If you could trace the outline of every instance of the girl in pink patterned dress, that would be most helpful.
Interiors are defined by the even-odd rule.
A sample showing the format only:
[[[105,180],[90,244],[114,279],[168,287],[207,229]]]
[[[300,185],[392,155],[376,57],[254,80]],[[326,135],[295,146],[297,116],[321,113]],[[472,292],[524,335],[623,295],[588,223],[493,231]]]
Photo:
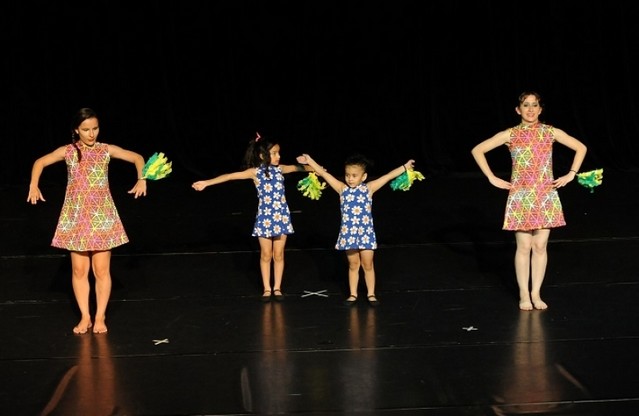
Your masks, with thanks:
[[[539,117],[542,111],[541,96],[534,92],[524,92],[519,97],[519,103],[515,110],[522,118],[519,125],[502,131],[476,145],[471,151],[476,162],[491,184],[499,188],[509,190],[506,207],[503,229],[514,231],[516,240],[515,269],[519,292],[519,308],[523,310],[546,309],[547,305],[541,298],[540,293],[545,274],[547,262],[547,247],[550,229],[566,225],[557,189],[564,186],[575,178],[585,157],[587,149],[583,143],[559,129],[540,122]],[[512,162],[511,182],[498,178],[490,169],[485,153],[505,144],[510,151]],[[554,180],[553,171],[552,148],[555,141],[575,151],[570,170],[564,175]]]
[[[33,165],[27,201],[33,204],[45,200],[38,186],[39,180],[44,168],[58,162],[65,161],[67,168],[67,184],[64,202],[51,246],[69,250],[72,264],[72,287],[81,315],[80,321],[73,329],[74,334],[84,334],[93,327],[93,333],[107,333],[105,319],[112,283],[110,272],[111,249],[127,243],[128,239],[119,216],[109,189],[108,174],[108,165],[111,158],[120,159],[134,164],[137,171],[137,178],[142,178],[145,161],[141,155],[114,145],[98,142],[99,124],[97,115],[92,109],[82,108],[74,116],[71,129],[72,143],[58,148],[36,160]],[[91,290],[89,282],[89,272],[92,268],[95,279],[96,311],[94,321],[92,321],[89,308],[89,297]],[[139,179],[128,193],[133,194],[135,198],[146,195],[146,180]]]

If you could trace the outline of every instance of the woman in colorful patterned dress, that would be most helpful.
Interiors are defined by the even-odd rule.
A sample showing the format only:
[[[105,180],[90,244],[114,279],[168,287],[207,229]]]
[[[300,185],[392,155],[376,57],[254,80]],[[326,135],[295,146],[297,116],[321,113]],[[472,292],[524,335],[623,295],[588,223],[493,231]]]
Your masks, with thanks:
[[[491,184],[498,188],[509,190],[506,206],[503,229],[514,231],[517,246],[514,263],[519,292],[519,306],[520,310],[546,309],[547,305],[541,298],[540,292],[545,275],[547,260],[547,245],[551,228],[565,226],[564,216],[557,189],[563,187],[574,179],[585,157],[587,149],[583,143],[560,129],[538,121],[542,110],[541,96],[535,92],[524,92],[519,97],[519,104],[515,109],[521,118],[520,124],[500,132],[476,145],[471,152],[476,162]],[[512,169],[510,182],[497,177],[490,168],[485,153],[505,144],[510,151],[512,162]],[[554,142],[562,144],[575,152],[571,166],[566,174],[554,179],[552,152]]]
[[[377,248],[377,244],[372,215],[372,195],[390,181],[414,167],[414,160],[409,160],[403,165],[369,182],[365,182],[370,161],[362,155],[354,155],[348,158],[345,163],[345,182],[341,181],[326,171],[312,159],[310,155],[304,154],[297,158],[298,163],[307,164],[335,190],[340,196],[341,222],[340,230],[335,248],[346,252],[349,268],[348,274],[349,284],[349,296],[344,302],[352,307],[357,301],[360,268],[364,270],[364,276],[367,289],[367,300],[371,306],[377,306],[379,302],[375,294],[375,286],[376,282],[374,266],[374,252]]]
[[[141,178],[145,162],[141,155],[114,145],[102,143],[97,141],[100,130],[97,114],[90,108],[82,108],[74,116],[71,127],[72,143],[58,148],[36,160],[33,165],[27,201],[33,204],[45,200],[39,188],[39,180],[44,168],[58,162],[65,161],[67,168],[67,184],[64,202],[51,246],[69,250],[72,264],[72,287],[81,315],[80,321],[73,329],[74,334],[84,334],[93,327],[93,333],[107,333],[106,310],[110,296],[112,283],[110,271],[111,249],[129,242],[110,192],[108,177],[108,166],[111,159],[120,159],[134,164],[137,171],[137,178]],[[89,301],[90,291],[89,272],[92,268],[95,279],[96,310],[94,320],[91,319]],[[146,195],[146,183],[144,179],[138,179],[132,189],[127,192],[136,198]]]
[[[233,180],[239,180],[248,179],[252,180],[256,188],[258,197],[258,207],[252,235],[258,238],[260,246],[260,268],[263,285],[263,293],[260,300],[267,303],[272,297],[277,301],[284,301],[284,295],[281,289],[284,269],[284,252],[287,236],[294,233],[290,212],[285,195],[284,174],[306,170],[302,165],[280,165],[280,145],[276,143],[267,141],[257,134],[255,139],[251,140],[244,156],[244,162],[245,170],[220,175],[211,179],[194,182],[191,187],[197,191],[201,191],[207,187]],[[273,283],[271,287],[271,263],[273,267]]]

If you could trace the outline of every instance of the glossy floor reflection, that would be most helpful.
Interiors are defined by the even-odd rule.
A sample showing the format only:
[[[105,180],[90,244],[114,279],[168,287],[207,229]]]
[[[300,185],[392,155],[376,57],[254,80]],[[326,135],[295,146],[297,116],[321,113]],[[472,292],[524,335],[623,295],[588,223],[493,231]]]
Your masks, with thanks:
[[[469,178],[431,182],[421,198],[413,192],[377,200],[380,247],[376,255],[379,307],[367,305],[363,286],[356,306],[342,305],[346,295],[346,263],[341,253],[332,250],[333,227],[317,221],[318,215],[333,212],[335,199],[314,205],[290,195],[297,232],[288,243],[284,302],[261,303],[257,248],[251,238],[237,233],[252,215],[252,196],[232,204],[204,222],[197,211],[204,208],[183,195],[186,206],[138,217],[130,211],[127,221],[132,243],[113,253],[114,290],[108,313],[109,334],[76,336],[70,333],[77,317],[71,294],[68,255],[46,247],[53,219],[32,210],[3,208],[3,233],[28,232],[2,248],[0,291],[0,330],[5,335],[0,347],[0,371],[4,380],[0,395],[0,415],[341,415],[636,415],[639,410],[639,364],[635,358],[639,345],[639,287],[636,270],[639,234],[631,203],[602,187],[598,200],[575,190],[564,198],[570,225],[551,236],[549,267],[543,294],[550,307],[545,311],[519,312],[512,272],[512,236],[472,220],[492,218],[491,208],[500,204],[501,195],[475,202],[443,200],[446,189],[468,186]],[[157,187],[158,196],[143,203],[170,203],[179,188],[165,194]],[[395,206],[401,200],[415,209],[410,216]],[[17,198],[12,189],[3,190],[3,201]],[[162,224],[161,236],[149,223]],[[237,214],[238,204],[247,211]]]

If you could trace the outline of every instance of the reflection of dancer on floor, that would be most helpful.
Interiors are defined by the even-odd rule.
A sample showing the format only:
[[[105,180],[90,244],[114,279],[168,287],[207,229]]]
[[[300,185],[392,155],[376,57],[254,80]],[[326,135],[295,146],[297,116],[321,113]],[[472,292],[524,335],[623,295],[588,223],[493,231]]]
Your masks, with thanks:
[[[296,397],[292,393],[294,376],[293,372],[295,360],[291,360],[289,356],[290,345],[288,343],[286,329],[286,311],[283,304],[271,302],[264,306],[260,331],[261,341],[261,352],[255,356],[257,357],[255,380],[258,384],[255,390],[255,407],[253,411],[259,414],[291,414],[291,398]]]
[[[60,415],[123,415],[134,414],[129,407],[130,401],[127,396],[130,392],[130,385],[122,383],[115,366],[110,344],[109,337],[100,336],[81,337],[78,343],[77,361],[60,379],[49,401],[41,412],[39,416]]]
[[[578,379],[574,376],[555,359],[547,342],[545,333],[544,320],[547,315],[535,313],[519,313],[517,323],[513,326],[514,330],[511,345],[511,354],[506,356],[509,361],[504,364],[505,370],[500,383],[501,389],[495,396],[496,404],[491,407],[496,415],[533,414],[575,414],[567,410],[577,401],[591,398],[588,392]]]
[[[541,96],[534,92],[525,92],[520,95],[518,106],[514,108],[521,118],[520,124],[502,131],[476,145],[472,150],[472,154],[481,170],[495,187],[509,190],[504,220],[503,229],[514,231],[516,241],[515,268],[520,297],[519,306],[520,310],[546,309],[547,305],[541,298],[540,293],[545,274],[547,262],[547,245],[551,229],[566,225],[557,189],[565,186],[574,179],[585,157],[588,148],[578,140],[559,129],[538,121],[542,110]],[[503,145],[507,146],[511,153],[512,169],[510,183],[498,177],[490,169],[485,153]],[[553,173],[552,147],[555,142],[562,144],[575,152],[571,166],[566,174],[554,180]]]
[[[378,365],[380,359],[376,341],[376,308],[350,308],[348,320],[345,324],[349,329],[349,335],[347,341],[348,353],[340,355],[341,359],[336,360],[339,390],[335,393],[341,397],[341,409],[348,414],[362,412],[362,414],[374,414],[379,404],[377,399],[380,395],[380,381],[383,377]]]
[[[298,165],[280,165],[280,145],[274,142],[269,142],[258,134],[255,139],[251,140],[245,154],[244,159],[245,170],[231,173],[222,174],[211,179],[194,182],[191,187],[197,191],[201,191],[209,186],[220,184],[228,181],[248,179],[252,180],[257,190],[258,198],[258,209],[252,235],[259,238],[260,250],[260,267],[263,285],[262,301],[268,301],[273,297],[278,301],[283,300],[284,296],[281,289],[284,267],[284,253],[287,235],[294,233],[290,212],[285,195],[284,174],[300,171],[306,171],[305,167]],[[271,287],[271,262],[273,266],[273,284]]]
[[[339,180],[325,170],[307,154],[297,157],[298,163],[307,164],[316,171],[317,175],[325,179],[328,184],[340,195],[341,217],[341,224],[340,231],[335,249],[346,251],[349,267],[349,296],[346,300],[346,304],[353,305],[357,300],[360,267],[364,270],[364,275],[367,288],[367,299],[372,307],[379,303],[375,293],[374,252],[377,248],[376,235],[374,229],[372,210],[372,200],[373,194],[389,182],[414,166],[414,160],[409,160],[403,165],[369,182],[365,182],[367,178],[367,169],[371,162],[361,155],[353,155],[345,163],[345,183]]]
[[[111,249],[124,244],[129,241],[110,192],[108,178],[108,166],[111,159],[120,159],[135,165],[138,178],[142,178],[145,162],[143,157],[139,154],[111,144],[101,143],[97,141],[100,130],[97,114],[89,108],[83,108],[78,111],[72,122],[72,143],[58,148],[52,152],[41,157],[34,162],[27,201],[35,205],[40,200],[45,201],[39,187],[39,180],[44,168],[57,162],[66,161],[68,180],[64,202],[51,246],[69,250],[72,264],[72,285],[76,300],[81,313],[81,321],[72,329],[75,334],[85,334],[92,326],[94,333],[107,333],[105,318],[112,283],[110,271]],[[89,308],[89,297],[90,293],[89,272],[92,268],[95,279],[95,293],[97,301],[95,321],[91,320]],[[128,192],[136,198],[146,195],[146,180],[139,179]]]

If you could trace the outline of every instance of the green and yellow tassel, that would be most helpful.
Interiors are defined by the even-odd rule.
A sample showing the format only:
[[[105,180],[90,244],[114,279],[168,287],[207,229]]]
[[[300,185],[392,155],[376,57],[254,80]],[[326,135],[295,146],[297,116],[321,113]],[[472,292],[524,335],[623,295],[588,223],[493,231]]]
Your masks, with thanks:
[[[421,181],[426,178],[424,176],[421,172],[411,169],[407,170],[393,180],[390,185],[393,190],[397,190],[406,191],[410,189],[414,181],[417,180]]]
[[[594,188],[602,184],[603,174],[603,168],[599,168],[601,169],[596,169],[591,171],[579,173],[577,175],[578,183],[587,188],[589,188],[591,193],[594,193]]]
[[[172,162],[169,162],[165,156],[162,152],[158,153],[156,152],[148,159],[143,169],[142,176],[143,179],[156,180],[162,179],[168,176],[172,171]]]
[[[326,183],[324,182],[320,183],[316,173],[314,172],[310,172],[307,177],[299,181],[297,185],[297,189],[304,193],[302,194],[309,198],[314,200],[318,200],[321,196],[322,190],[326,188]]]

